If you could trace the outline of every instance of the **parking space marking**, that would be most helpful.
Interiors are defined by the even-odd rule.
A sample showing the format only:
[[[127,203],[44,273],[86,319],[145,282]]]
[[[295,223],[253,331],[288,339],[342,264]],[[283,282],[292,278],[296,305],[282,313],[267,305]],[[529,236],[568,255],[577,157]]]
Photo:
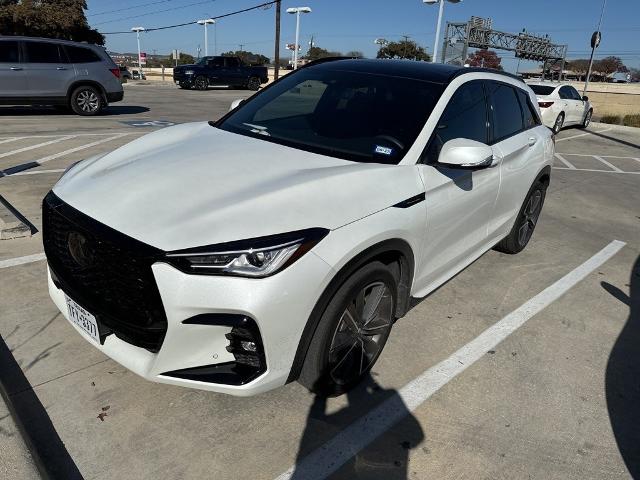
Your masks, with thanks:
[[[616,254],[626,243],[614,240],[595,255],[535,296],[482,333],[443,361],[432,367],[400,389],[398,393],[385,401],[339,433],[333,438],[304,458],[275,479],[284,480],[291,479],[295,472],[295,478],[314,479],[324,479],[336,471],[381,434],[403,419],[407,411],[413,411],[449,382],[481,358],[524,324],[531,318],[559,298]]]
[[[44,252],[36,254],[19,257],[9,259],[0,261],[0,269],[2,269],[20,265],[41,261],[46,259]]]
[[[75,138],[75,135],[66,135],[49,141],[25,147],[4,153],[0,153],[0,158],[3,158],[12,155],[35,149],[39,148],[64,141]]]
[[[572,171],[591,172],[604,173],[623,174],[636,175],[640,175],[640,172],[617,171],[611,170],[589,169],[577,168],[573,169],[562,167],[553,167],[553,169]]]
[[[555,153],[555,157],[559,159],[560,161],[566,165],[568,169],[576,169],[576,167],[566,160],[561,154],[557,153]]]
[[[27,139],[38,138],[48,138],[65,136],[69,135],[73,135],[74,137],[93,136],[106,136],[113,135],[119,133],[123,133],[128,135],[137,134],[142,135],[145,133],[120,132],[112,131],[114,132],[96,133],[60,133],[46,134],[32,135],[4,138],[6,137],[1,137],[0,144],[4,141],[10,141]]]
[[[64,169],[50,169],[48,170],[24,171],[23,171],[11,174],[11,176],[35,175],[42,174],[62,173],[66,170]]]
[[[562,141],[569,140],[592,134],[588,130],[587,132],[580,134],[568,137],[556,139],[556,143]],[[595,131],[594,129],[594,133],[600,133],[609,131],[613,129],[613,127],[609,127],[611,128],[606,128],[601,130]]]
[[[11,138],[7,138],[0,140],[0,144],[5,143],[6,143],[18,140],[21,137],[9,137]]]
[[[610,168],[614,171],[618,172],[622,172],[624,171],[620,169],[604,159],[604,158],[601,157],[596,155],[593,155],[594,158]]]
[[[118,139],[131,134],[132,133],[120,133],[109,137],[76,147],[41,158],[34,161],[41,165],[47,162],[63,156],[83,150],[89,148],[111,141]]]

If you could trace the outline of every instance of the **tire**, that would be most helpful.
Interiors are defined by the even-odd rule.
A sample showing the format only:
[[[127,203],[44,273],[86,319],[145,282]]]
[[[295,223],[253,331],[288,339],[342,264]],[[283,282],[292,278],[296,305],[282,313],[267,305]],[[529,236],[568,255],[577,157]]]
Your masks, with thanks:
[[[556,119],[554,123],[554,125],[551,129],[554,135],[557,135],[562,128],[562,127],[564,123],[565,116],[563,112],[561,112]]]
[[[247,83],[247,89],[255,91],[259,90],[261,83],[259,78],[255,77],[250,77]]]
[[[105,104],[103,97],[97,88],[90,86],[80,86],[73,91],[70,98],[70,106],[75,113],[82,116],[90,116],[97,115],[104,108]]]
[[[209,85],[208,79],[204,76],[199,76],[197,77],[196,77],[193,83],[193,87],[197,90],[202,90],[200,91],[207,90],[207,89]]]
[[[501,252],[509,254],[516,254],[523,250],[529,242],[532,236],[544,203],[547,186],[544,182],[537,180],[529,191],[522,205],[515,222],[508,236],[495,246],[494,249]]]
[[[581,125],[580,124],[580,128],[586,128],[589,126],[593,112],[591,108],[586,114]]]
[[[320,395],[333,396],[339,395],[351,389],[365,377],[373,366],[383,349],[395,319],[395,307],[397,303],[397,283],[389,268],[380,262],[373,262],[364,266],[345,281],[330,301],[319,322],[306,355],[298,381],[312,392]]]

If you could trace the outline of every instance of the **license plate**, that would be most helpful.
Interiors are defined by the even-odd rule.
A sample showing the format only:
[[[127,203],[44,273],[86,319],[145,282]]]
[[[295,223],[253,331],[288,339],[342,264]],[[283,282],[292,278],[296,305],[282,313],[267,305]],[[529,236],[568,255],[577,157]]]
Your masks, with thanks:
[[[65,294],[66,303],[68,308],[69,320],[76,325],[97,343],[99,344],[99,333],[97,321],[94,315],[93,315]]]

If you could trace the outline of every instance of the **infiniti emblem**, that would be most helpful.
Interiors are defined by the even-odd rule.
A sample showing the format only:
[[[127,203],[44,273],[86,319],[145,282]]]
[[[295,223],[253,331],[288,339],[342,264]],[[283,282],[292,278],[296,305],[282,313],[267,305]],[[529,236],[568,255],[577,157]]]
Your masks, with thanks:
[[[72,232],[68,234],[67,247],[70,254],[74,261],[81,267],[87,267],[93,263],[93,255],[87,238],[82,234],[78,232]]]

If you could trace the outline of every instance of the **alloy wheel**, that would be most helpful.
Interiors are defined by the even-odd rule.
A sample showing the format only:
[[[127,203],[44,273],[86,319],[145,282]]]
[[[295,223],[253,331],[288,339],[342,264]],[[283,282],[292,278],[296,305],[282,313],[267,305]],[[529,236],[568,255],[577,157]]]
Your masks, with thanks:
[[[83,112],[90,113],[96,112],[100,106],[100,100],[97,94],[90,90],[83,90],[79,92],[76,98],[76,102],[78,106]]]
[[[529,241],[535,228],[542,206],[542,191],[538,189],[531,194],[524,210],[521,225],[518,231],[518,242],[521,246],[525,246]]]
[[[208,86],[208,83],[205,77],[197,77],[195,81],[195,85],[196,89],[201,90],[206,90]]]
[[[553,129],[554,134],[558,134],[561,129],[563,124],[564,118],[562,114],[560,114],[556,119]]]
[[[584,127],[588,127],[590,123],[592,115],[592,113],[593,112],[589,111],[586,116],[584,120],[583,125]]]
[[[347,385],[357,380],[370,369],[378,357],[389,335],[393,322],[393,297],[387,285],[382,282],[374,282],[363,288],[349,303],[342,315],[334,332],[329,349],[329,375],[334,382],[339,385]]]

